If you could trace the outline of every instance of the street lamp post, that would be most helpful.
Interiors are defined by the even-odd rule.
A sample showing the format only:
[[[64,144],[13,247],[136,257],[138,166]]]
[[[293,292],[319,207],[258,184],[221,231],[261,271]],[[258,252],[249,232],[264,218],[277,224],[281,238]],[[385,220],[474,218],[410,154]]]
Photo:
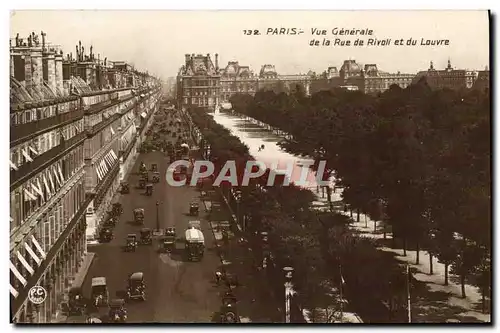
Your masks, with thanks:
[[[156,227],[157,231],[160,231],[159,213],[159,201],[156,201]]]
[[[242,192],[240,190],[236,190],[235,192],[236,206],[236,221],[238,225],[240,222],[240,204],[242,196]],[[244,232],[245,230],[245,226],[243,223],[242,228]]]
[[[294,268],[290,267],[284,267],[283,269],[285,276],[285,281],[284,285],[285,289],[285,323],[290,323],[291,321],[291,305],[290,307],[291,300],[291,296],[294,294],[292,281]]]

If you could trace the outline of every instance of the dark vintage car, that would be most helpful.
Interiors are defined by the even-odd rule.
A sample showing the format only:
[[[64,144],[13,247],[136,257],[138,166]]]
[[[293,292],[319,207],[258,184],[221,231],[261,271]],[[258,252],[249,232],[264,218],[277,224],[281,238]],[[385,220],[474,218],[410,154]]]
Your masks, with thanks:
[[[144,212],[145,212],[143,208],[138,208],[134,210],[134,219],[135,223],[140,224],[144,224]]]
[[[68,314],[69,316],[76,315],[84,315],[86,312],[87,302],[83,296],[83,292],[81,287],[72,287],[69,292],[68,295]]]
[[[108,303],[109,292],[108,291],[106,279],[105,277],[94,277],[91,281],[91,297],[92,303],[96,308],[100,306],[107,305]]]
[[[130,188],[128,183],[126,182],[122,182],[121,185],[121,194],[129,194],[130,192]]]
[[[121,203],[113,203],[111,213],[112,216],[120,216],[123,212],[123,208]]]
[[[107,227],[103,227],[100,232],[99,236],[99,240],[101,243],[105,243],[110,242],[113,238],[113,232],[111,228]]]
[[[191,202],[190,204],[190,208],[189,212],[191,216],[198,216],[199,214],[199,206],[198,202]]]
[[[134,234],[128,234],[127,238],[126,239],[125,251],[128,252],[135,252],[137,245],[137,236]]]
[[[152,179],[153,182],[155,183],[159,183],[160,181],[160,173],[158,172],[154,172]]]
[[[109,311],[108,315],[109,317],[109,321],[113,323],[122,323],[126,322],[127,318],[127,311],[125,307],[125,301],[122,299],[114,299],[109,302]]]
[[[235,296],[233,295],[231,291],[227,292],[226,293],[222,299],[222,304],[220,314],[221,312],[221,323],[236,323],[240,322],[239,316],[238,316],[236,304],[237,304],[237,300]]]
[[[141,244],[146,245],[151,245],[152,243],[152,230],[148,228],[142,228],[140,232],[140,240]]]
[[[153,192],[153,184],[149,183],[146,186],[146,190],[145,194],[148,196],[152,196]]]
[[[154,172],[158,172],[158,165],[156,164],[152,164],[151,167],[151,171]]]
[[[127,299],[131,300],[134,299],[141,299],[144,301],[146,300],[145,289],[146,289],[144,281],[144,277],[142,272],[136,272],[132,274],[131,274],[128,279],[127,294]]]

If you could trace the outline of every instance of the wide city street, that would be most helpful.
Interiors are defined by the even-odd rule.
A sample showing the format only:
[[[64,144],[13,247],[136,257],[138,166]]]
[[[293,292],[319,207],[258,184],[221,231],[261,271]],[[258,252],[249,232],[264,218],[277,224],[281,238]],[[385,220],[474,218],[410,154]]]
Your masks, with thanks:
[[[128,276],[135,272],[143,272],[146,285],[146,302],[135,301],[127,303],[128,317],[127,322],[162,322],[166,323],[197,322],[211,322],[213,314],[220,307],[220,297],[214,281],[214,272],[220,261],[213,249],[213,236],[208,224],[204,217],[204,206],[200,203],[200,218],[188,216],[190,201],[198,199],[199,194],[194,187],[173,187],[166,185],[165,178],[168,160],[162,152],[153,152],[139,155],[136,164],[128,178],[131,192],[121,196],[119,202],[123,205],[124,211],[114,230],[114,239],[109,243],[90,247],[89,251],[95,252],[96,256],[84,283],[84,294],[90,295],[92,277],[104,276],[107,280],[110,298],[114,298],[126,289]],[[139,245],[136,252],[124,252],[123,248],[127,234],[135,233],[139,236],[141,226],[134,224],[134,208],[145,208],[145,227],[156,229],[156,204],[159,200],[159,218],[160,228],[175,227],[178,235],[182,237],[190,220],[202,220],[202,230],[205,236],[206,248],[205,255],[201,262],[185,262],[182,258],[183,243],[177,243],[177,252],[171,255],[158,253],[158,241],[153,239],[153,245]],[[142,160],[149,169],[152,163],[157,163],[161,176],[160,183],[154,184],[153,196],[145,196],[145,190],[136,188],[139,180],[138,169]],[[103,307],[101,315],[105,315],[106,311]]]

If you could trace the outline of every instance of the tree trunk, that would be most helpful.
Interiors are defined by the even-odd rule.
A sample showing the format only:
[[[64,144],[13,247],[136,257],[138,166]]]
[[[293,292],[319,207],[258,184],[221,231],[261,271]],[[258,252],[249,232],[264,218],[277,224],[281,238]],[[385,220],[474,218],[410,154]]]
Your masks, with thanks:
[[[483,285],[481,289],[482,306],[482,313],[485,314],[486,312],[486,303],[485,292],[485,288]]]
[[[447,263],[445,263],[445,268],[444,285],[447,286],[448,284],[448,268],[449,264]]]
[[[406,236],[404,236],[403,239],[403,255],[406,256],[407,256],[407,243]]]
[[[374,220],[374,233],[376,233],[377,229],[377,222],[378,221]]]
[[[365,228],[368,228],[368,221],[366,213],[364,216],[365,224]]]
[[[357,222],[360,222],[360,211],[358,207],[357,212]]]
[[[433,257],[432,253],[429,252],[429,261],[430,269],[429,274],[432,275],[433,275]]]
[[[327,199],[329,206],[330,212],[333,212],[333,208],[331,192],[331,188],[329,187],[326,188],[327,192]]]
[[[461,274],[460,279],[461,284],[461,288],[462,298],[466,298],[465,283],[465,274]]]
[[[352,217],[353,219],[353,210],[351,209],[349,209],[351,219]]]
[[[420,250],[419,246],[419,242],[417,239],[416,246],[416,263],[418,266],[420,257],[419,254],[420,254],[419,251]]]

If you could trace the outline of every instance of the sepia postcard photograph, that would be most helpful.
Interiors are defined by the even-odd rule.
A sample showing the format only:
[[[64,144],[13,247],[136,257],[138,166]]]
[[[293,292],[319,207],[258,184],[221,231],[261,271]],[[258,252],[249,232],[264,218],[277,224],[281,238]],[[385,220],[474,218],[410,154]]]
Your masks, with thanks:
[[[358,10],[347,11],[263,10],[11,10],[9,15],[10,201],[9,257],[10,271],[10,323],[16,326],[51,324],[299,324],[492,324],[492,224],[490,34],[492,15],[488,10]]]

